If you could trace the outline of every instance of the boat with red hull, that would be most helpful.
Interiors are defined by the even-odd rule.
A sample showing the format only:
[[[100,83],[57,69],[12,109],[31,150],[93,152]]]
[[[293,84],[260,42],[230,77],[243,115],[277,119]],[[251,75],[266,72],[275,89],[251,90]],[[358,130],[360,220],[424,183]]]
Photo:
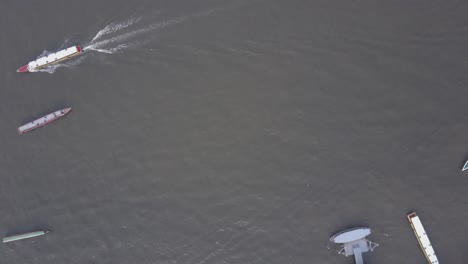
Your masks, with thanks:
[[[32,61],[18,69],[17,72],[33,72],[45,68],[49,66],[69,59],[82,53],[83,49],[78,45],[53,53],[49,54],[34,61]]]
[[[35,120],[24,125],[19,127],[17,130],[19,134],[22,134],[28,132],[32,130],[46,125],[51,122],[52,122],[62,117],[68,113],[73,109],[71,108],[63,108],[65,109],[58,110],[42,117]]]

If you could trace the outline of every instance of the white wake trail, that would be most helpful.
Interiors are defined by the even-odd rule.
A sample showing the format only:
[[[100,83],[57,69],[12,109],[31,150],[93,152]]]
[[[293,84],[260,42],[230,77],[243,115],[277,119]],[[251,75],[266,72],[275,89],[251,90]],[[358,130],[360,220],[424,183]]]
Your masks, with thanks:
[[[120,23],[112,23],[108,25],[103,29],[98,32],[92,40],[91,42],[95,41],[96,40],[105,35],[113,33],[120,30],[128,27],[135,23],[139,22],[141,18],[139,17],[137,18],[132,18],[124,22]]]
[[[165,28],[169,26],[180,24],[188,20],[195,18],[209,15],[213,13],[225,9],[223,8],[215,8],[217,9],[212,9],[194,14],[183,16],[165,21],[160,22],[153,24],[141,29],[139,29],[113,37],[109,39],[103,40],[96,42],[93,41],[97,39],[96,37],[92,40],[88,46],[84,47],[85,50],[89,49],[90,50],[102,49],[105,46],[116,42],[120,42],[135,36],[153,31],[158,30]],[[102,33],[99,37],[104,35]],[[100,31],[104,31],[107,27],[106,28]]]
[[[111,54],[115,53],[115,52],[125,48],[127,48],[131,45],[125,44],[121,44],[117,46],[116,47],[104,49],[102,48],[96,48],[88,46],[89,47],[84,48],[84,50],[91,50],[104,53]]]
[[[112,50],[101,49],[90,47],[86,47],[85,50],[91,50],[104,53],[111,54],[113,53]]]
[[[183,17],[179,18],[173,19],[170,20],[151,25],[145,28],[136,30],[117,36],[114,37],[110,39],[100,41],[95,43],[91,42],[91,44],[83,49],[94,49],[102,47],[108,44],[112,44],[113,43],[122,41],[140,34],[146,33],[154,30],[163,28],[168,26],[171,25],[180,23],[188,19],[189,18]]]

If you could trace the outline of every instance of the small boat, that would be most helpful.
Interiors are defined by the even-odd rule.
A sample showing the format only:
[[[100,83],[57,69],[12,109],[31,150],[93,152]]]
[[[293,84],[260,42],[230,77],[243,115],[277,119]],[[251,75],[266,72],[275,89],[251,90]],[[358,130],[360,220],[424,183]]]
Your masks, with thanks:
[[[6,243],[24,239],[35,237],[39,236],[44,235],[50,232],[51,231],[33,231],[35,232],[31,232],[17,235],[6,237],[3,238],[3,243]]]
[[[468,169],[468,162],[467,160],[462,169],[462,171],[464,171]]]
[[[54,112],[35,120],[24,125],[19,127],[18,129],[18,133],[21,134],[25,133],[32,130],[43,126],[51,122],[56,120],[70,112],[72,108],[63,108],[65,109],[58,110]]]
[[[71,47],[66,49],[56,52],[40,58],[34,61],[32,61],[18,69],[17,72],[33,72],[38,70],[71,58],[80,54],[84,51],[79,45]]]

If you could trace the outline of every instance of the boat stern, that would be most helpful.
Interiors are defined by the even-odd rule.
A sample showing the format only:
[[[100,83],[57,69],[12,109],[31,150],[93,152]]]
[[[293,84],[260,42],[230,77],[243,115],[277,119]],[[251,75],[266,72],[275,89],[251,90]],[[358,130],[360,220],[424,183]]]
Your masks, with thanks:
[[[408,219],[411,223],[412,220],[411,219],[417,216],[416,212],[411,212],[413,213],[409,213],[407,216]]]
[[[24,72],[29,72],[28,65],[29,64],[27,64],[23,66],[18,69],[17,72],[23,73]]]

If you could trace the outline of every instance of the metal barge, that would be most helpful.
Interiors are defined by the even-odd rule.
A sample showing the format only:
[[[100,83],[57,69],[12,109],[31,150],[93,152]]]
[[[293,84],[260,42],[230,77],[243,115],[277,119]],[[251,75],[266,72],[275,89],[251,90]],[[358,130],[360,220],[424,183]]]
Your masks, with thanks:
[[[419,218],[415,212],[411,212],[407,217],[411,225],[416,237],[425,256],[429,264],[437,264],[439,263],[437,257],[429,239],[423,226]]]
[[[32,130],[43,126],[62,117],[72,110],[72,108],[67,108],[59,110],[58,110],[54,112],[35,120],[24,125],[19,127],[17,130],[19,134],[22,134]]]

